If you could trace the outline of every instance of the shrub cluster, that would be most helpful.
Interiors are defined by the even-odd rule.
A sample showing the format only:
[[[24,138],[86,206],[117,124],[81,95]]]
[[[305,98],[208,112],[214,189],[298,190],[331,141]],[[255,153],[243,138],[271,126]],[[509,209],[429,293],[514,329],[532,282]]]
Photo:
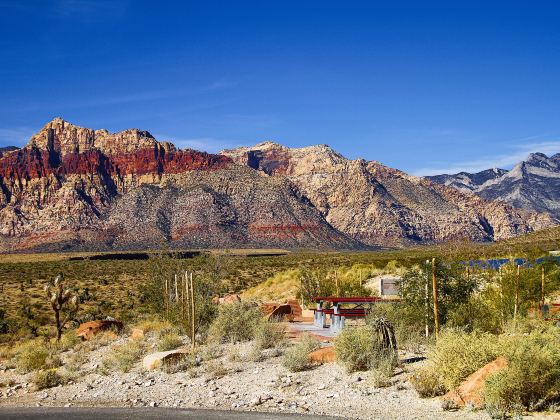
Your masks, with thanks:
[[[237,302],[235,303],[220,305],[217,316],[212,323],[209,330],[209,335],[210,341],[225,343],[226,342],[238,342],[249,341],[255,338],[255,335],[262,320],[262,314],[258,306],[248,302]]]
[[[541,322],[533,322],[529,324],[517,326],[516,330],[502,335],[475,332],[447,331],[441,334],[437,344],[428,352],[428,364],[413,375],[411,382],[421,397],[431,397],[442,394],[456,387],[469,375],[500,356],[506,357],[508,366],[487,377],[483,393],[485,407],[491,415],[501,417],[527,410],[533,410],[545,408],[556,401],[560,391],[560,329]]]
[[[283,366],[292,372],[297,372],[309,369],[312,365],[310,357],[310,353],[320,348],[321,346],[320,342],[315,338],[308,334],[302,336],[300,341],[290,348],[285,351],[282,361]]]
[[[145,345],[143,342],[131,341],[124,344],[118,345],[112,348],[111,352],[103,360],[103,366],[108,369],[116,368],[125,373],[131,370],[134,365],[138,362],[145,352]]]
[[[35,390],[40,390],[54,387],[60,385],[64,383],[64,378],[58,372],[56,368],[51,368],[53,369],[41,370],[35,373],[32,380],[35,386]]]

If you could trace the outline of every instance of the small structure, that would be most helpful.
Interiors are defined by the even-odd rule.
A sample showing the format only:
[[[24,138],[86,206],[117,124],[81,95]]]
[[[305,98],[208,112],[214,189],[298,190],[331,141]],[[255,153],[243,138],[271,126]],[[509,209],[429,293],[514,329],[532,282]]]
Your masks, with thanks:
[[[384,274],[372,278],[367,281],[367,286],[372,290],[376,291],[380,297],[385,298],[392,298],[400,296],[399,282],[403,279],[397,275],[388,274]]]

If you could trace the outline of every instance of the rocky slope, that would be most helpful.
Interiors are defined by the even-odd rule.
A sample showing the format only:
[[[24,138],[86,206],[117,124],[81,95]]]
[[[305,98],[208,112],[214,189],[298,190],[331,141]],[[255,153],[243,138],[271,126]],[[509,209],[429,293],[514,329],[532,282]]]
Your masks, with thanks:
[[[113,134],[103,130],[93,130],[76,126],[57,118],[49,123],[31,139],[26,147],[0,155],[0,251],[27,249],[127,249],[160,247],[164,244],[174,247],[291,247],[347,248],[360,247],[358,243],[330,226],[316,209],[287,180],[263,176],[257,171],[236,165],[227,157],[188,150],[177,150],[171,143],[159,142],[147,131],[127,130]]]
[[[487,200],[500,200],[508,203],[515,207],[535,212],[546,212],[556,219],[560,220],[560,153],[549,157],[541,153],[533,153],[524,161],[519,163],[510,171],[499,169],[492,169],[473,174],[463,172],[455,175],[442,175],[427,177],[434,182],[454,187],[460,190],[468,190]]]
[[[78,127],[57,117],[34,135],[25,148],[0,151],[0,251],[31,249],[51,250],[70,249],[141,249],[167,246],[184,248],[213,247],[362,248],[369,246],[399,246],[411,243],[442,241],[460,238],[482,241],[511,237],[556,224],[548,215],[524,212],[498,202],[487,202],[473,195],[392,169],[375,162],[347,159],[326,146],[291,149],[269,142],[250,148],[242,148],[215,155],[189,150],[178,150],[170,143],[157,141],[149,132],[133,129],[115,133]]]
[[[358,240],[371,245],[399,245],[427,241],[442,241],[463,238],[476,241],[486,241],[511,237],[556,224],[548,215],[525,212],[499,202],[489,202],[470,194],[392,169],[374,161],[368,162],[362,159],[348,160],[327,146],[323,145],[294,149],[270,142],[265,142],[252,147],[227,150],[220,153],[238,163],[274,176],[284,176],[294,183],[322,214],[332,226]]]
[[[12,146],[8,146],[4,147],[0,147],[0,157],[4,154],[8,152],[12,152],[13,151],[18,150],[18,147]]]

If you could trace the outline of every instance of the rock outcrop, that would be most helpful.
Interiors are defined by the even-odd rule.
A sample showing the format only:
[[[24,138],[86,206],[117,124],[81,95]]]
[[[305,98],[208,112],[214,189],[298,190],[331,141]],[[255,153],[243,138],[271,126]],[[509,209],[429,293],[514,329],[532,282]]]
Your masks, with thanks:
[[[346,159],[327,146],[320,145],[294,150],[268,141],[253,147],[225,151],[218,155],[190,150],[179,150],[170,143],[157,141],[149,132],[133,129],[116,133],[79,127],[57,118],[33,135],[26,147],[0,151],[0,252],[23,250],[102,250],[159,248],[163,245],[178,248],[230,248],[234,247],[360,249],[376,246],[400,246],[412,243],[443,241],[462,238],[483,241],[506,238],[554,225],[554,221],[547,215],[522,211],[500,202],[488,202],[472,194],[406,174],[373,161]]]
[[[423,178],[411,176],[373,161],[349,160],[325,145],[292,149],[269,141],[255,146],[222,151],[221,153],[234,161],[272,176],[286,177],[296,185],[332,226],[356,239],[369,245],[396,246],[419,242],[439,242],[448,240],[465,239],[476,241],[487,241],[506,238],[551,226],[556,223],[547,215],[528,213],[499,202],[488,202],[472,194],[463,193],[453,188],[440,185]]]
[[[547,212],[555,219],[560,220],[560,153],[549,157],[541,153],[533,153],[524,161],[519,163],[510,171],[499,169],[491,169],[477,173],[471,174],[464,172],[453,175],[441,175],[426,177],[435,182],[446,185],[465,191],[469,191],[487,200],[499,200],[507,203],[515,207],[534,212]]]
[[[0,156],[0,251],[27,249],[59,250],[64,249],[125,249],[156,248],[165,243],[173,247],[284,247],[355,248],[361,245],[330,226],[316,209],[286,180],[262,176],[258,171],[236,165],[228,157],[189,150],[177,150],[172,144],[158,142],[147,131],[129,130],[113,134],[103,130],[92,130],[75,126],[57,118],[45,126],[24,148]]]

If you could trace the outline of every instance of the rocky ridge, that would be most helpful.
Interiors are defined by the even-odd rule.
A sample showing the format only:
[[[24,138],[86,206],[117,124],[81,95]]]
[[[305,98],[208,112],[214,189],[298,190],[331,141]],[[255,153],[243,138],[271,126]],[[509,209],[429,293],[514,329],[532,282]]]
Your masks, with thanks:
[[[285,176],[297,186],[332,226],[358,240],[371,245],[404,245],[417,242],[435,242],[458,239],[467,239],[475,241],[486,241],[506,238],[551,226],[556,223],[547,215],[524,212],[503,203],[486,201],[472,194],[464,193],[450,187],[439,185],[427,179],[411,176],[373,161],[347,159],[326,145],[322,145],[300,148],[290,148],[271,142],[265,142],[254,146],[222,151],[221,154],[230,158],[234,161],[273,176]]]
[[[560,152],[550,157],[541,153],[531,153],[526,160],[519,163],[510,171],[499,169],[492,169],[472,174],[464,172],[453,175],[441,175],[426,177],[432,181],[441,184],[450,186],[463,191],[469,191],[486,200],[499,200],[507,203],[515,207],[534,212],[547,212],[555,219],[560,220]]]
[[[7,251],[22,249],[131,249],[159,247],[164,243],[177,247],[304,247],[353,248],[361,245],[332,228],[312,205],[288,181],[261,176],[258,172],[236,165],[227,157],[189,150],[177,150],[172,144],[158,141],[146,131],[130,130],[112,134],[104,130],[92,130],[76,126],[57,118],[43,127],[24,148],[0,156],[0,250]]]

